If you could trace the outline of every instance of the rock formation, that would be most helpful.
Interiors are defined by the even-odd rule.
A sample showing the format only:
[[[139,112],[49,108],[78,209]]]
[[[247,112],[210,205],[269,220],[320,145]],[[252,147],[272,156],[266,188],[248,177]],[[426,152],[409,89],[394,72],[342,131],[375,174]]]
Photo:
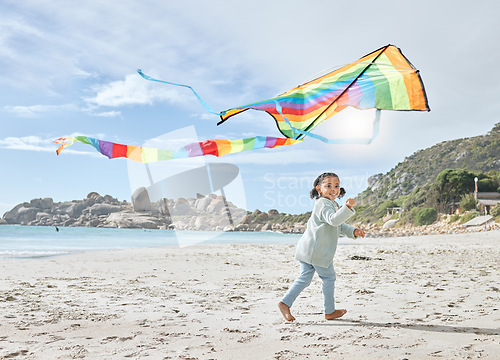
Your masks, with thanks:
[[[36,226],[53,226],[127,228],[158,229],[235,231],[277,230],[288,232],[297,232],[295,224],[289,230],[281,224],[274,224],[267,222],[271,217],[280,215],[275,209],[268,214],[257,211],[252,214],[243,209],[240,209],[220,196],[213,194],[187,199],[180,198],[176,200],[163,199],[155,203],[151,203],[146,189],[138,188],[132,196],[132,202],[120,201],[109,195],[102,196],[95,192],[89,193],[85,199],[61,202],[54,202],[52,198],[34,199],[29,202],[19,204],[3,215],[0,224],[14,224]]]
[[[275,209],[264,212],[257,210],[250,212],[237,207],[220,196],[213,194],[186,199],[181,198],[176,200],[164,199],[152,204],[144,189],[139,189],[132,197],[132,203],[118,200],[109,195],[102,196],[92,191],[85,199],[55,203],[51,198],[36,199],[16,205],[13,209],[5,213],[0,220],[0,224],[14,224],[36,226],[129,228],[191,230],[206,231],[276,231],[287,233],[301,234],[305,230],[309,214],[293,215],[281,213]],[[384,237],[471,232],[498,228],[498,226],[465,228],[458,221],[452,222],[449,216],[442,215],[435,224],[424,226],[398,226],[398,220],[386,220],[385,225],[371,224],[357,224],[366,231],[368,237]]]

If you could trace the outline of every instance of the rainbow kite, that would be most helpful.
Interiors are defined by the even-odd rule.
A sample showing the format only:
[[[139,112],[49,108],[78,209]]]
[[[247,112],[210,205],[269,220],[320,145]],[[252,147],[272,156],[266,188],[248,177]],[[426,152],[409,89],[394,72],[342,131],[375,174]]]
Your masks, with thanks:
[[[305,135],[311,135],[310,131],[328,118],[349,106],[361,109],[375,108],[379,110],[406,110],[429,111],[427,99],[423,84],[418,71],[404,56],[398,48],[392,45],[387,45],[363,57],[357,61],[290,90],[277,97],[224,111],[220,115],[222,120],[218,124],[222,123],[231,117],[249,109],[265,111],[271,115],[275,120],[279,129],[286,137],[299,138]]]
[[[174,151],[161,149],[127,145],[114,143],[84,136],[77,136],[73,138],[60,138],[54,142],[63,144],[57,150],[57,155],[66,147],[70,146],[76,141],[91,145],[98,151],[105,156],[111,159],[123,157],[139,162],[146,163],[208,155],[213,155],[219,157],[227,154],[262,148],[273,148],[287,145],[291,145],[301,141],[296,139],[286,138],[267,137],[259,136],[245,139],[235,140],[215,139],[192,143]]]
[[[305,136],[313,137],[327,143],[350,143],[369,144],[377,135],[380,117],[380,110],[414,111],[430,111],[424,87],[418,71],[402,53],[400,49],[392,45],[387,45],[350,64],[344,66],[325,75],[301,85],[273,98],[234,108],[218,113],[205,103],[192,87],[155,79],[138,71],[141,76],[148,80],[189,88],[208,111],[221,117],[219,125],[233,116],[250,109],[265,111],[273,117],[280,131],[286,138],[265,137],[261,136],[247,139],[234,140],[216,139],[187,145],[175,151],[117,144],[82,136],[71,138],[61,138],[55,141],[62,144],[57,151],[57,155],[66,147],[77,141],[92,145],[100,152],[109,158],[125,157],[140,162],[148,162],[208,155],[220,156],[252,149],[271,148],[294,144],[303,140]],[[329,139],[311,132],[317,126],[330,117],[346,108],[348,105],[360,109],[377,108],[377,114],[373,126],[373,134],[371,138],[338,139]]]

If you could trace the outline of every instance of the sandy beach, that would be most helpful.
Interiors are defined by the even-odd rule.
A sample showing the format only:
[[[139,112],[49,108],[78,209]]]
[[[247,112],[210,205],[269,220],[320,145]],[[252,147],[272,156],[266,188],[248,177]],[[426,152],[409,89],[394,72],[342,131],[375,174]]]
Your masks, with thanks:
[[[480,233],[352,240],[339,247],[334,262],[337,274],[336,297],[337,308],[346,308],[349,312],[341,319],[327,322],[322,315],[321,283],[317,275],[309,288],[302,293],[291,311],[298,320],[288,324],[278,311],[277,303],[298,274],[298,263],[293,259],[294,245],[200,245],[183,248],[156,248],[92,252],[41,259],[0,260],[0,359],[327,359],[494,359],[500,357],[500,230]]]

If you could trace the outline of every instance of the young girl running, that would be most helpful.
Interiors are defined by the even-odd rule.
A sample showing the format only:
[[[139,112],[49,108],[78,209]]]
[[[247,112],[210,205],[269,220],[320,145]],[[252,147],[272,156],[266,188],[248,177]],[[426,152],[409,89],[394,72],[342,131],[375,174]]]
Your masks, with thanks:
[[[334,287],[336,276],[333,266],[333,259],[337,246],[340,233],[350,238],[365,237],[365,231],[343,223],[355,213],[352,208],[355,204],[355,200],[350,198],[346,200],[345,205],[341,207],[334,200],[341,197],[346,193],[344,189],[340,187],[340,181],[337,175],[333,173],[322,173],[314,182],[314,187],[310,193],[310,197],[317,200],[311,215],[308,221],[306,230],[297,243],[295,258],[300,262],[300,274],[279,303],[279,309],[287,321],[294,321],[295,319],[290,312],[290,308],[300,292],[310,285],[313,276],[316,271],[323,282],[322,288],[324,301],[324,309],[325,319],[330,320],[342,317],[347,311],[343,309],[335,309],[334,296]]]

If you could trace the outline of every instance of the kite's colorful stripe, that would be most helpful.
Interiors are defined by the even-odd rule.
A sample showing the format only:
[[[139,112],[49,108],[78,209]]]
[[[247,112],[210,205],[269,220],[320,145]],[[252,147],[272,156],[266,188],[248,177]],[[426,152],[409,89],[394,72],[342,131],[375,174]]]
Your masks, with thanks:
[[[222,112],[220,124],[232,116],[249,109],[265,111],[275,119],[280,130],[286,137],[300,138],[305,135],[293,131],[293,127],[302,131],[309,131],[336,113],[349,106],[361,109],[375,108],[381,110],[410,110],[429,111],[426,94],[418,72],[414,67],[404,56],[398,48],[392,45],[388,45],[363,57],[355,62],[288,91],[274,98],[235,108]],[[281,107],[282,114],[277,107],[278,102]],[[290,125],[286,122],[285,117],[289,120]]]
[[[203,141],[189,144],[177,150],[167,150],[137,146],[126,145],[114,143],[84,136],[78,136],[70,138],[60,138],[54,142],[61,144],[56,152],[58,156],[63,149],[71,145],[76,141],[91,145],[101,153],[111,159],[115,158],[124,157],[138,162],[145,163],[184,158],[208,155],[213,155],[219,157],[227,154],[236,153],[249,150],[264,148],[273,148],[287,145],[291,145],[301,141],[294,139],[259,136],[251,138],[235,140],[217,139]]]
[[[91,145],[108,158],[124,157],[142,163],[207,155],[221,156],[227,154],[262,148],[271,148],[293,144],[308,136],[330,143],[369,144],[377,136],[381,111],[377,111],[373,126],[373,134],[371,138],[328,139],[318,134],[310,133],[315,127],[330,117],[348,106],[364,109],[373,108],[380,110],[407,110],[430,111],[425,91],[419,72],[405,57],[398,48],[392,45],[387,45],[363,57],[357,61],[290,90],[277,97],[217,113],[206,103],[201,98],[192,87],[156,79],[137,71],[145,79],[188,88],[195,94],[200,102],[208,111],[221,117],[219,124],[231,117],[249,109],[265,111],[274,117],[280,131],[286,138],[267,137],[261,136],[247,139],[235,140],[216,139],[187,145],[175,151],[118,144],[82,136],[59,139],[55,142],[63,144],[57,150],[58,154],[66,147],[77,141]]]

